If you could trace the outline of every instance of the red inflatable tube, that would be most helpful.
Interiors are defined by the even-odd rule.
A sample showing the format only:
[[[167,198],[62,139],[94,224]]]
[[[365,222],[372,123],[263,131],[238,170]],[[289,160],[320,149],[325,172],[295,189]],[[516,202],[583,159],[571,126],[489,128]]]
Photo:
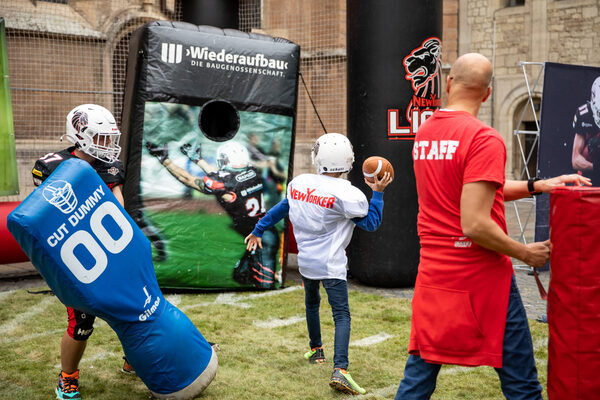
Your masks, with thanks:
[[[28,261],[28,258],[7,228],[7,217],[21,202],[0,202],[0,264],[16,263]]]
[[[297,254],[298,253],[297,242],[296,242],[293,230],[293,226],[292,226],[291,222],[289,222],[288,227],[288,252],[291,253]]]
[[[600,188],[574,187],[564,187],[553,191],[551,195],[550,208],[550,221],[552,249],[551,258],[551,277],[548,299],[549,344],[548,353],[548,396],[550,400],[586,400],[599,398],[600,388],[600,252],[598,248],[600,241]]]

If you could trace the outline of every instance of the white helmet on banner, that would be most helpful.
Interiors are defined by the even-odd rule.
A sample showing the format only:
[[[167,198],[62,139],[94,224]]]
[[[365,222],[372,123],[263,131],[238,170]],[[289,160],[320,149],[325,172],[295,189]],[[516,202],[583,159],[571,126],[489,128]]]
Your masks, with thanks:
[[[121,133],[118,128],[115,119],[110,111],[101,106],[93,104],[85,104],[76,107],[68,114],[66,124],[66,131],[65,135],[68,141],[74,144],[85,153],[99,160],[111,163],[118,159],[121,149],[119,145],[119,141]]]
[[[313,147],[311,153],[312,163],[316,166],[318,174],[327,173],[347,172],[351,170],[354,159],[354,155],[352,146],[348,138],[341,134],[337,133],[328,133],[318,138]]]
[[[594,119],[597,126],[600,127],[600,77],[597,77],[593,83],[591,89],[591,94],[590,103]]]
[[[237,142],[228,142],[221,145],[217,150],[216,160],[217,164],[220,169],[241,169],[247,167],[249,164],[249,153],[245,146]]]

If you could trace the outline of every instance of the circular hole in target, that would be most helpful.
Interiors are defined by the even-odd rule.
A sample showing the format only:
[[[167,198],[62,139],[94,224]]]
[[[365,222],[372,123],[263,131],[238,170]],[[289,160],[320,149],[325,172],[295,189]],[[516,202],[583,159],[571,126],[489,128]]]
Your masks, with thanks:
[[[236,135],[240,125],[240,118],[237,110],[230,102],[223,100],[212,100],[204,104],[200,111],[198,121],[199,128],[208,139],[219,142],[230,140]]]

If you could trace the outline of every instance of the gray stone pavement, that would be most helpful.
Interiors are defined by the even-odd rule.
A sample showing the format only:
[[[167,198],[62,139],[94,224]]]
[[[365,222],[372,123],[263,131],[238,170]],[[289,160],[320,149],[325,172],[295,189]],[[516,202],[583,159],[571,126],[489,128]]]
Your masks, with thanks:
[[[0,291],[40,287],[46,284],[30,262],[23,263],[0,265]],[[518,286],[529,318],[534,319],[546,312],[546,302],[541,299],[534,277],[527,274],[528,267],[520,265],[515,261],[515,272]],[[509,235],[516,240],[523,240],[521,226],[525,226],[523,238],[531,243],[533,236],[533,222],[525,223],[528,214],[532,203],[523,203],[507,203],[506,212]],[[362,284],[356,280],[350,278],[348,281],[350,290],[359,290],[364,292],[373,293],[388,297],[412,298],[413,288],[394,289],[373,287]],[[288,268],[286,272],[286,279],[300,283],[301,279],[297,267],[297,260],[295,255],[290,255],[288,262]],[[540,277],[547,291],[549,282],[549,272],[542,272]],[[515,204],[518,209],[518,216],[515,210]],[[518,224],[521,219],[521,225]]]

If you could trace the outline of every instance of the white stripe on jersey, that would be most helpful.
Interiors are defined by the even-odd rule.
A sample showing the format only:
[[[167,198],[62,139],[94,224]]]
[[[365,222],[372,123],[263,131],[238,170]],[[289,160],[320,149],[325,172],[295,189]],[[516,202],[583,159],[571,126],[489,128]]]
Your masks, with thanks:
[[[372,173],[368,173],[363,171],[363,175],[370,178],[376,176],[381,171],[382,167],[382,160],[378,160],[378,164],[376,170]]]

